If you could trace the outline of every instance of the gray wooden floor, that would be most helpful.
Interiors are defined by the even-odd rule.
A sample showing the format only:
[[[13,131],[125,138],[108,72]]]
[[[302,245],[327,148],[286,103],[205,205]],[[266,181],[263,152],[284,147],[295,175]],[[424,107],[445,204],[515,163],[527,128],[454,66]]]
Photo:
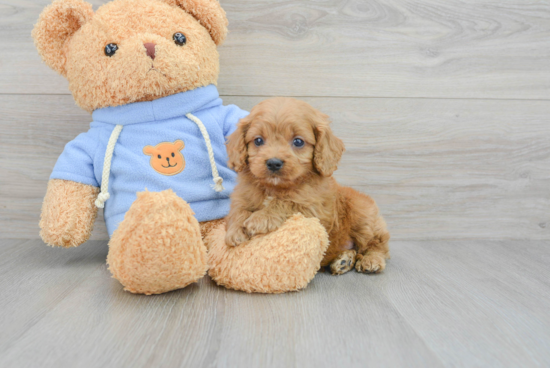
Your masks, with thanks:
[[[79,248],[68,250],[52,249],[35,240],[2,240],[0,244],[0,367],[297,367],[451,367],[542,367],[550,365],[550,246],[549,241],[397,241],[392,244],[394,254],[385,273],[371,276],[353,273],[338,277],[321,274],[302,292],[277,295],[251,295],[218,287],[208,278],[186,289],[158,296],[140,296],[127,293],[110,275],[105,265],[107,246],[105,241],[92,241]]]

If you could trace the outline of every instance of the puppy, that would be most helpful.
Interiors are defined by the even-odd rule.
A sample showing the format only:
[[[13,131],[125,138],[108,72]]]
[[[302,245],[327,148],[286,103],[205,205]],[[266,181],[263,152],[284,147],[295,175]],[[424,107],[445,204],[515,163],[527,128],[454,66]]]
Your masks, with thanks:
[[[236,246],[256,235],[268,233],[277,230],[293,213],[302,213],[305,217],[317,217],[329,235],[330,245],[321,265],[330,267],[331,274],[344,274],[354,267],[358,272],[377,273],[384,270],[389,254],[388,242],[390,235],[373,199],[351,188],[340,186],[332,176],[344,150],[344,143],[334,135],[329,126],[329,117],[302,101],[290,98],[274,98],[262,102],[253,108],[249,116],[240,120],[237,129],[229,138],[227,144],[229,159],[229,166],[239,173],[238,183],[231,197],[232,201],[230,212],[226,219],[226,244]]]

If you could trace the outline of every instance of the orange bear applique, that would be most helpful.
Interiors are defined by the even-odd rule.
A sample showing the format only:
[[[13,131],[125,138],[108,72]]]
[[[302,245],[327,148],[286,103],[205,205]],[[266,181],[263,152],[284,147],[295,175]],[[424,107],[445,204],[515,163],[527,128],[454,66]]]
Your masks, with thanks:
[[[143,153],[151,157],[150,164],[154,170],[161,174],[169,176],[175,175],[183,171],[185,164],[185,160],[183,155],[180,151],[185,147],[183,140],[177,140],[173,143],[169,142],[162,142],[155,146],[147,146],[143,148]]]

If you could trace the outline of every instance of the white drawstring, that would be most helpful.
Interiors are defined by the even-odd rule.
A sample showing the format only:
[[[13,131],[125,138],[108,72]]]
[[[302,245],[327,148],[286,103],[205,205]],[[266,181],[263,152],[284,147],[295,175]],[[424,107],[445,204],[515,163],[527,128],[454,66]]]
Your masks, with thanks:
[[[225,189],[222,184],[224,179],[220,177],[216,164],[210,138],[208,133],[203,123],[195,116],[189,113],[185,116],[196,124],[199,128],[202,134],[206,144],[210,161],[212,172],[213,180],[215,184],[212,186],[216,192],[221,192]]]
[[[109,180],[111,163],[114,150],[117,141],[123,127],[122,125],[116,125],[112,132],[107,145],[104,161],[103,171],[102,174],[101,191],[96,199],[95,204],[98,208],[104,208],[104,203],[109,199],[110,195],[108,191]]]

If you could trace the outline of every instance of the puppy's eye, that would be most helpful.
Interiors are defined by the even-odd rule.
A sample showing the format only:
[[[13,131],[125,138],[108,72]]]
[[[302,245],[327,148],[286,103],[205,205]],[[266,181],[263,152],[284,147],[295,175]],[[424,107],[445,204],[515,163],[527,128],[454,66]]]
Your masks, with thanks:
[[[179,32],[178,32],[173,35],[173,39],[175,43],[179,46],[181,46],[185,45],[187,41],[186,37],[183,33]]]
[[[254,144],[258,147],[264,145],[264,143],[265,143],[263,138],[259,137],[258,137],[254,139]]]
[[[293,141],[293,145],[296,147],[300,148],[304,146],[305,145],[305,141],[303,139],[299,138],[295,138]]]
[[[106,56],[110,57],[114,56],[114,55],[118,49],[118,45],[114,43],[109,43],[111,44],[106,45],[104,51]]]

